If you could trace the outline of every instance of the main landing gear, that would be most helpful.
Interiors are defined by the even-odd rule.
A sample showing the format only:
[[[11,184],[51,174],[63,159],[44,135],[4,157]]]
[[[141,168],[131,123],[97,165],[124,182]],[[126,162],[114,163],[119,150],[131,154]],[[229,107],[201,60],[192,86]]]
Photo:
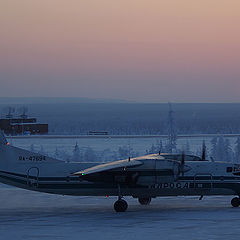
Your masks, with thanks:
[[[151,198],[138,198],[139,203],[142,205],[149,205],[151,201]]]
[[[239,207],[240,205],[240,198],[238,197],[234,197],[231,201],[231,205],[234,207]]]
[[[123,196],[121,194],[120,184],[118,184],[118,199],[114,204],[114,208],[116,212],[124,212],[126,211],[128,207],[128,203],[123,199],[122,200]],[[149,205],[151,201],[151,197],[139,197],[138,200],[141,205]]]

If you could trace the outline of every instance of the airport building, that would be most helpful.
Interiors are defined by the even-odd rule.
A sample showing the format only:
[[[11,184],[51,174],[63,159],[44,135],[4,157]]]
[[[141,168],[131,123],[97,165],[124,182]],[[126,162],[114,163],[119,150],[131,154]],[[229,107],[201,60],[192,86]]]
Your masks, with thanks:
[[[24,114],[19,117],[20,118],[14,118],[11,114],[7,114],[5,118],[1,118],[0,121],[0,129],[7,135],[15,135],[42,134],[47,134],[48,132],[48,124],[37,123],[37,119],[35,118],[28,118],[28,116]]]

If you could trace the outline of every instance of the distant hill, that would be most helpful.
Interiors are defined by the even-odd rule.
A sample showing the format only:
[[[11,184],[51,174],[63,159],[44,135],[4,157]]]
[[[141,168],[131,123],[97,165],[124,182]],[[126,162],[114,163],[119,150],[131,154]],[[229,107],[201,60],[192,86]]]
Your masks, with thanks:
[[[80,98],[82,97],[76,98],[72,98],[56,97],[58,98],[50,97],[10,97],[8,98],[4,97],[0,97],[0,104],[48,104],[67,103],[126,103],[130,102],[125,100],[119,99],[113,99],[95,98],[97,99],[91,98]]]
[[[169,108],[168,104],[158,103],[129,103],[118,101],[112,102],[109,100],[88,99],[78,98],[67,99],[63,98],[37,98],[31,99],[29,98],[24,100],[11,105],[17,109],[23,104],[28,109],[27,113],[29,117],[36,117],[40,123],[49,123],[49,134],[86,134],[90,131],[104,131],[114,135],[127,135],[132,134],[137,135],[168,134],[168,114]],[[240,103],[174,103],[172,107],[174,111],[175,125],[178,134],[228,134],[232,133],[236,134],[240,133]],[[6,106],[9,106],[9,101],[6,100],[5,105],[2,101],[0,105],[1,116],[7,115]],[[13,102],[19,100],[16,97]],[[17,111],[13,114],[17,115]]]

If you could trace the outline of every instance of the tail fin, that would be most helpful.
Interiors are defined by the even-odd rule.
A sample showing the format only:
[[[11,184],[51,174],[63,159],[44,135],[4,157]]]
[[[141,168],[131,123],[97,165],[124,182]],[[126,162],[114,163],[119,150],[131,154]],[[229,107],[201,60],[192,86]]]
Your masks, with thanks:
[[[7,145],[8,143],[8,142],[5,137],[1,129],[0,132],[0,144],[3,145]]]
[[[48,162],[55,163],[59,162],[60,163],[64,162],[64,161],[56,159],[43,155],[13,146],[11,146],[5,137],[2,131],[0,129],[0,169],[7,168],[5,167],[10,167],[14,168],[16,166],[10,164],[14,164],[18,162],[25,163],[30,163],[34,164],[42,162]]]

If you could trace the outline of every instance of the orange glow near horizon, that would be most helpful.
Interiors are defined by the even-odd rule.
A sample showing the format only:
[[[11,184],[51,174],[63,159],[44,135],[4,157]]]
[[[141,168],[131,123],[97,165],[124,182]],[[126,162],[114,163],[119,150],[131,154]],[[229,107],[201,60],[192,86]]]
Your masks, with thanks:
[[[99,0],[40,0],[2,0],[0,4],[0,67],[2,82],[8,80],[3,84],[1,96],[12,90],[12,95],[30,95],[36,86],[40,91],[39,95],[54,96],[66,96],[124,98],[133,100],[188,101],[220,101],[223,95],[222,101],[240,101],[237,90],[240,86],[240,72],[239,68],[240,56],[240,31],[238,26],[240,21],[240,0],[204,0],[200,1],[184,0],[161,1],[149,0],[124,0],[120,1]],[[13,86],[17,86],[19,91],[13,92]],[[176,97],[167,100],[168,95]],[[46,86],[50,87],[45,92]],[[57,85],[58,89],[53,88]]]

